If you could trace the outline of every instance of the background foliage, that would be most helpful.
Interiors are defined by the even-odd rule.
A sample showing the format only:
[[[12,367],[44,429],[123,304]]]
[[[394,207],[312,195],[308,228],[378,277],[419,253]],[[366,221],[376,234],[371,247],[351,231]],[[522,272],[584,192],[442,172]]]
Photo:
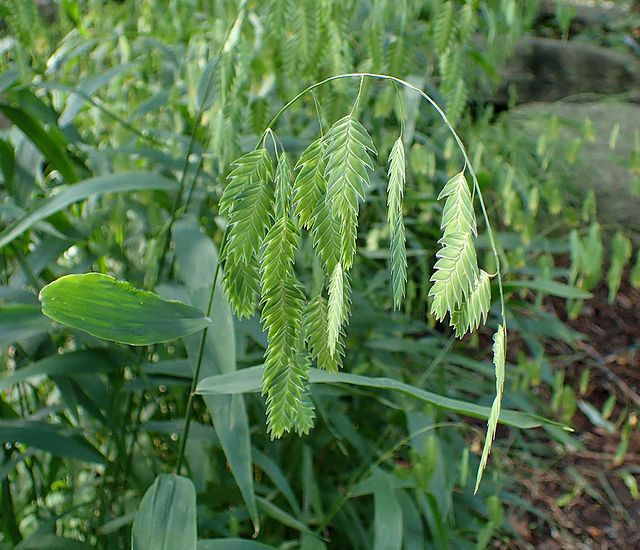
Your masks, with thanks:
[[[575,125],[551,113],[538,125],[533,117],[501,117],[488,100],[501,84],[499,70],[521,37],[537,25],[538,2],[499,0],[244,1],[216,0],[114,2],[61,0],[42,14],[30,0],[10,0],[0,6],[2,24],[0,90],[1,248],[0,335],[5,371],[1,379],[2,545],[7,548],[147,548],[150,532],[166,547],[243,548],[483,548],[494,538],[523,541],[523,534],[506,518],[508,509],[526,509],[542,525],[550,521],[543,511],[522,499],[516,464],[534,468],[582,442],[536,414],[571,425],[578,410],[620,436],[615,458],[622,467],[636,425],[633,408],[613,401],[600,410],[582,398],[590,370],[574,383],[555,364],[577,352],[585,339],[569,325],[600,284],[613,302],[625,277],[640,285],[640,260],[625,229],[597,216],[597,198],[577,181],[582,147],[594,138],[591,120]],[[270,208],[265,199],[232,194],[244,166],[231,163],[254,148],[277,111],[307,85],[347,71],[380,73],[402,78],[437,99],[466,142],[495,229],[507,296],[506,317],[513,343],[508,354],[504,408],[519,410],[505,415],[485,480],[473,497],[473,477],[485,437],[483,422],[496,392],[490,347],[501,315],[495,285],[486,275],[496,269],[485,227],[478,227],[479,311],[459,323],[475,327],[488,308],[487,327],[461,341],[432,314],[432,277],[447,207],[445,185],[464,163],[436,112],[393,84],[342,79],[318,88],[287,110],[264,140],[264,172],[275,172],[275,225],[247,226],[242,237],[233,236],[245,209]],[[368,138],[355,153],[369,174],[366,190],[355,173],[341,221],[360,211],[349,250],[351,303],[333,304],[336,247],[318,230],[304,234],[293,251],[291,210],[311,230],[309,194],[314,141],[321,133],[340,143],[340,118],[354,113]],[[296,414],[277,405],[272,392],[260,397],[258,364],[277,373],[303,335],[312,359],[328,372],[312,371],[310,387],[293,380],[307,409]],[[66,294],[85,304],[79,318],[59,317],[50,298]],[[345,165],[329,172],[327,193],[340,193]],[[325,320],[345,305],[351,311],[349,326]],[[110,289],[119,307],[96,303],[102,284]],[[141,318],[125,315],[129,303],[140,300],[149,308]],[[636,470],[616,470],[633,495]],[[282,198],[295,168],[294,205]],[[258,280],[256,263],[263,233],[268,236]],[[221,274],[217,253],[226,231],[229,235]],[[270,439],[288,426],[305,435]],[[193,407],[188,439],[183,437],[185,411]],[[105,277],[80,275],[96,271],[131,283],[132,288]],[[404,207],[398,206],[402,150]],[[564,34],[565,12],[559,12],[554,28]],[[262,288],[261,315],[250,316]],[[330,330],[335,354],[321,336]],[[189,392],[198,369],[198,393]],[[150,342],[136,334],[153,332]]]

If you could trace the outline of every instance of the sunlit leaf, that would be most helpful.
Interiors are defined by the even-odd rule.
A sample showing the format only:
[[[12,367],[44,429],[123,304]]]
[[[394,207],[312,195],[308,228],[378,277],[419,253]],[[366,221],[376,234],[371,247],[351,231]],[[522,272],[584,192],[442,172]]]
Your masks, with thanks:
[[[173,340],[201,329],[211,324],[210,319],[206,317],[196,308],[179,302],[164,300],[154,293],[139,290],[127,283],[99,273],[64,276],[44,287],[40,293],[43,313],[58,322],[86,332],[103,339],[134,345],[145,345]]]

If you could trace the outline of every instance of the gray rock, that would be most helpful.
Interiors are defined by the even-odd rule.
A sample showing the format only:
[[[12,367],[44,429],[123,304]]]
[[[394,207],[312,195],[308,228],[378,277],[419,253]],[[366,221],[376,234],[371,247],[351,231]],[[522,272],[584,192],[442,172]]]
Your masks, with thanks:
[[[629,6],[618,2],[599,0],[560,0],[573,10],[574,14],[572,21],[572,27],[577,26],[587,27],[591,28],[596,27],[609,27],[629,15]],[[555,19],[558,2],[558,0],[541,0],[539,6],[539,18],[544,19]]]
[[[575,41],[566,41],[551,39],[528,37],[518,42],[513,55],[501,71],[504,84],[491,101],[498,104],[508,104],[508,86],[514,86],[519,104],[539,101],[550,102],[569,97],[587,95],[586,100],[594,101],[593,94],[602,95],[613,95],[624,94],[626,99],[640,102],[640,60],[631,55],[604,48]]]
[[[572,189],[586,193],[590,188],[596,192],[598,217],[604,228],[613,229],[621,228],[640,245],[640,194],[632,194],[632,158],[635,153],[640,160],[640,151],[636,152],[636,140],[640,141],[640,106],[628,103],[600,102],[596,103],[581,103],[535,104],[519,107],[507,116],[526,120],[534,135],[542,131],[548,123],[550,116],[556,115],[560,120],[565,122],[561,137],[567,143],[583,134],[581,130],[587,117],[593,129],[593,140],[583,139],[575,164],[570,174]],[[611,140],[612,131],[617,124],[619,128],[615,147]]]

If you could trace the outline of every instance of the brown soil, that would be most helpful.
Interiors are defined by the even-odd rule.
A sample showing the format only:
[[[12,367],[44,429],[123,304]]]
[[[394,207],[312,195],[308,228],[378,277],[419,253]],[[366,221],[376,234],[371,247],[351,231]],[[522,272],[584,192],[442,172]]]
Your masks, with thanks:
[[[554,343],[548,351],[551,357],[563,358],[572,357],[570,364],[564,361],[565,381],[577,392],[582,371],[588,367],[591,373],[588,387],[579,397],[600,411],[610,395],[616,395],[616,405],[608,420],[616,426],[613,432],[596,426],[579,410],[572,420],[575,437],[584,445],[584,449],[574,450],[563,448],[553,460],[549,460],[546,468],[523,467],[522,463],[514,464],[515,474],[522,488],[522,495],[547,517],[542,519],[528,512],[513,510],[510,519],[512,525],[524,540],[515,547],[551,550],[560,549],[640,549],[640,499],[634,499],[620,474],[631,471],[640,486],[640,430],[637,425],[640,408],[640,290],[634,289],[625,280],[614,304],[608,304],[606,286],[599,286],[577,320],[567,320],[562,300],[550,300],[547,306],[572,327],[588,337],[576,350]],[[622,430],[626,424],[630,424],[629,446],[625,456],[616,460],[616,452],[620,443]]]

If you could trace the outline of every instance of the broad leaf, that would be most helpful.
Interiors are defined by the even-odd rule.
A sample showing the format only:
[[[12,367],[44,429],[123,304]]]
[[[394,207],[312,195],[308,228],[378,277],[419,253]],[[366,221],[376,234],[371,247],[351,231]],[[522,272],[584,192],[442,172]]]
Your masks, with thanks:
[[[143,497],[135,517],[132,529],[132,550],[197,550],[196,504],[196,494],[194,486],[190,480],[181,476],[166,474],[161,474],[155,480]]]
[[[45,287],[40,292],[43,313],[57,322],[82,330],[102,339],[134,345],[146,345],[173,340],[201,329],[211,324],[210,319],[204,316],[197,308],[178,302],[165,300],[153,293],[136,289],[127,283],[99,273],[78,274],[63,276]]]

